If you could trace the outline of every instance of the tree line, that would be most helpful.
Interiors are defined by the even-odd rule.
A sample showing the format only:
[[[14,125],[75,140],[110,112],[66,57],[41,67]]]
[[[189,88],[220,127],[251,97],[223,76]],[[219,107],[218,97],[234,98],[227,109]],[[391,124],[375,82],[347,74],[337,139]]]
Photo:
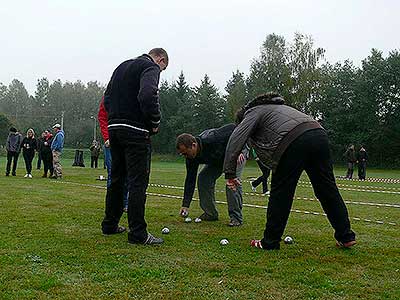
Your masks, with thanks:
[[[182,72],[177,80],[172,82],[164,81],[160,84],[160,103],[163,116],[159,134],[153,138],[153,150],[159,153],[175,153],[175,137],[182,132],[197,134],[206,129],[221,126],[226,123],[233,122],[236,110],[258,94],[270,91],[278,92],[286,99],[287,104],[315,117],[329,133],[333,153],[336,161],[342,160],[342,155],[349,144],[365,145],[370,156],[370,165],[386,167],[395,167],[400,166],[400,117],[400,54],[398,50],[392,50],[385,58],[380,50],[372,49],[369,56],[365,58],[359,67],[349,60],[333,64],[324,59],[325,49],[315,46],[311,36],[296,33],[292,41],[287,41],[284,37],[274,34],[268,35],[261,46],[259,55],[251,62],[248,76],[239,70],[234,71],[226,84],[225,90],[221,92],[212,82],[211,78],[206,74],[198,86],[190,86]],[[0,124],[13,124],[23,131],[32,126],[37,132],[49,127],[56,122],[60,122],[63,112],[67,146],[79,148],[88,147],[93,139],[93,130],[100,100],[105,87],[97,82],[62,82],[58,80],[51,83],[45,77],[37,81],[35,95],[29,95],[22,82],[15,79],[7,86],[0,83],[0,112],[4,114],[0,119]],[[4,144],[5,138],[3,132],[0,141]]]

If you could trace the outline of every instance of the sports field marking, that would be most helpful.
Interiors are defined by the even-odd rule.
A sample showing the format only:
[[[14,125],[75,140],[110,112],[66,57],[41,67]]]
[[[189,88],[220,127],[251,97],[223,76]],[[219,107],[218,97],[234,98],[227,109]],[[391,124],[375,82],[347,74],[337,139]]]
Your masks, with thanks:
[[[369,186],[351,185],[341,184],[337,184],[340,190],[355,191],[363,192],[376,193],[377,193],[400,194],[400,188],[386,188]],[[299,186],[306,187],[307,187],[311,186],[311,182],[307,181],[299,181]],[[242,182],[252,182],[252,180],[245,180]]]
[[[368,222],[369,223],[379,224],[381,225],[386,224],[396,226],[397,224],[393,222],[386,222],[379,220],[375,220],[356,217],[351,217],[352,220]],[[85,184],[68,181],[63,180],[61,181],[55,181],[53,182],[67,184],[79,186],[90,187],[100,189],[106,189],[106,187],[97,185],[89,184]],[[180,196],[166,194],[147,192],[146,194],[150,196],[156,196],[168,198],[178,199],[182,200],[184,197]],[[326,214],[324,213],[294,209],[290,210],[296,213],[316,215],[317,216],[326,216]],[[248,207],[267,209],[267,206],[258,205],[250,204],[243,203],[243,206]],[[181,187],[161,185],[155,184],[149,184],[150,186],[161,187],[168,187],[178,189],[182,189]],[[217,200],[216,203],[223,204],[227,204],[227,202]],[[193,198],[194,201],[199,201],[199,198]],[[258,196],[261,194],[253,194]]]
[[[396,208],[400,208],[400,204],[393,204],[381,203],[365,202],[346,200],[343,201],[347,204],[362,205],[372,206],[385,207]],[[169,185],[157,184],[148,184],[151,186],[164,188],[173,189],[179,189],[183,191],[184,187],[173,186]],[[306,197],[294,197],[294,199],[299,200],[314,201],[318,201],[318,199]],[[254,193],[244,192],[241,194],[245,195],[256,196],[263,196],[263,195],[259,193]],[[216,190],[216,192],[222,193],[226,192],[221,190]]]

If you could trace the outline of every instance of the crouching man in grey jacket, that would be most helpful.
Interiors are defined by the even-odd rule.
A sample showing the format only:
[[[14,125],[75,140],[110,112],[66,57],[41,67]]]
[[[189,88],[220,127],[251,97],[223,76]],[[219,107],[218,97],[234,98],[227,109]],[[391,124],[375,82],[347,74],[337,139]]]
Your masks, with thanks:
[[[303,170],[308,174],[316,196],[319,200],[331,224],[335,231],[334,235],[338,246],[349,248],[355,244],[355,233],[351,230],[347,209],[336,185],[332,166],[327,134],[317,121],[291,107],[284,105],[284,100],[279,94],[270,93],[259,96],[245,106],[237,115],[240,123],[235,129],[230,137],[226,150],[224,165],[224,170],[228,188],[235,189],[237,181],[236,176],[236,160],[247,141],[255,150],[262,163],[272,169],[271,189],[267,214],[267,221],[263,239],[251,241],[251,246],[267,250],[280,248],[281,237],[286,226],[292,204],[296,186]]]

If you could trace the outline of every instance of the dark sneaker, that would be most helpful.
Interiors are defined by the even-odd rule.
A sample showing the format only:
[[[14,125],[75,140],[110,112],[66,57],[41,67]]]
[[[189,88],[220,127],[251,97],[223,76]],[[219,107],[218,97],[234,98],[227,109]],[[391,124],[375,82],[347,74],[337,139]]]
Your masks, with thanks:
[[[156,245],[161,244],[165,241],[161,238],[155,237],[151,234],[149,232],[146,240],[145,240],[143,244],[146,245]]]
[[[203,221],[217,221],[218,219],[218,217],[216,216],[212,216],[205,213],[204,213],[197,218],[200,219]]]
[[[235,220],[231,220],[228,224],[229,227],[237,227],[242,225],[242,222]]]
[[[128,240],[128,243],[133,244],[153,245],[158,245],[163,243],[165,241],[161,238],[158,238],[153,236],[152,234],[148,233],[147,238],[143,241],[132,241]]]
[[[104,232],[103,230],[103,234],[108,235],[110,235],[122,233],[126,231],[126,228],[122,226],[118,226],[116,230],[113,232]]]
[[[4,175],[8,177],[9,175],[9,173],[7,173]]]
[[[350,248],[356,244],[356,241],[354,240],[352,241],[346,242],[342,242],[336,241],[336,247],[341,248],[345,248],[349,249]]]
[[[14,172],[13,171],[12,176],[16,176],[16,173]]]

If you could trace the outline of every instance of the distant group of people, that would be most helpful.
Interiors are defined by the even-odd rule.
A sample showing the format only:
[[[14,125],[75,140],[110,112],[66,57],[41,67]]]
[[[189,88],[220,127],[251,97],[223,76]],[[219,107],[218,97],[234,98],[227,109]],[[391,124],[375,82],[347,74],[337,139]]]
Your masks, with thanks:
[[[343,156],[344,156],[347,162],[347,172],[345,177],[348,179],[352,179],[353,177],[354,168],[357,163],[358,167],[358,177],[361,181],[366,179],[366,167],[368,159],[368,155],[364,145],[361,145],[360,149],[359,150],[356,154],[355,147],[352,143],[347,149]]]
[[[7,154],[6,175],[7,176],[11,175],[16,176],[17,165],[19,156],[21,151],[24,159],[26,170],[25,178],[32,178],[32,164],[36,151],[38,154],[37,170],[41,168],[41,162],[43,161],[44,172],[42,176],[44,178],[49,177],[53,179],[57,179],[62,177],[62,168],[60,160],[64,142],[64,133],[60,124],[55,124],[53,127],[54,135],[48,130],[43,131],[40,137],[36,139],[34,130],[31,128],[27,130],[25,138],[15,127],[10,127],[6,145]]]
[[[228,225],[233,227],[241,226],[243,222],[242,207],[242,186],[240,176],[246,160],[248,149],[253,148],[262,166],[272,171],[272,176],[266,226],[262,240],[251,240],[251,246],[267,250],[279,249],[281,238],[287,223],[296,187],[302,171],[306,171],[311,181],[314,191],[335,231],[334,235],[338,246],[349,248],[356,243],[355,234],[351,229],[347,208],[336,185],[331,159],[327,134],[317,121],[293,108],[286,105],[282,96],[270,92],[257,97],[238,110],[236,123],[207,130],[196,137],[186,132],[177,137],[176,144],[177,151],[186,158],[186,175],[183,202],[180,210],[181,216],[187,216],[197,180],[202,214],[199,218],[205,221],[218,221],[218,212],[215,205],[215,189],[216,181],[224,172],[226,180],[226,195],[230,220]],[[101,225],[103,234],[118,234],[127,230],[118,224],[124,209],[125,186],[128,190],[128,221],[129,225],[128,242],[134,244],[154,245],[163,243],[163,239],[148,233],[145,218],[146,191],[149,181],[151,157],[151,144],[150,137],[158,132],[161,118],[158,88],[160,74],[168,65],[168,55],[163,48],[155,48],[148,53],[121,63],[114,71],[106,89],[99,113],[108,126],[104,145],[109,148],[112,156],[110,177],[105,202],[105,215]],[[204,165],[201,171],[197,174],[200,163]],[[269,171],[264,171],[266,177]]]

